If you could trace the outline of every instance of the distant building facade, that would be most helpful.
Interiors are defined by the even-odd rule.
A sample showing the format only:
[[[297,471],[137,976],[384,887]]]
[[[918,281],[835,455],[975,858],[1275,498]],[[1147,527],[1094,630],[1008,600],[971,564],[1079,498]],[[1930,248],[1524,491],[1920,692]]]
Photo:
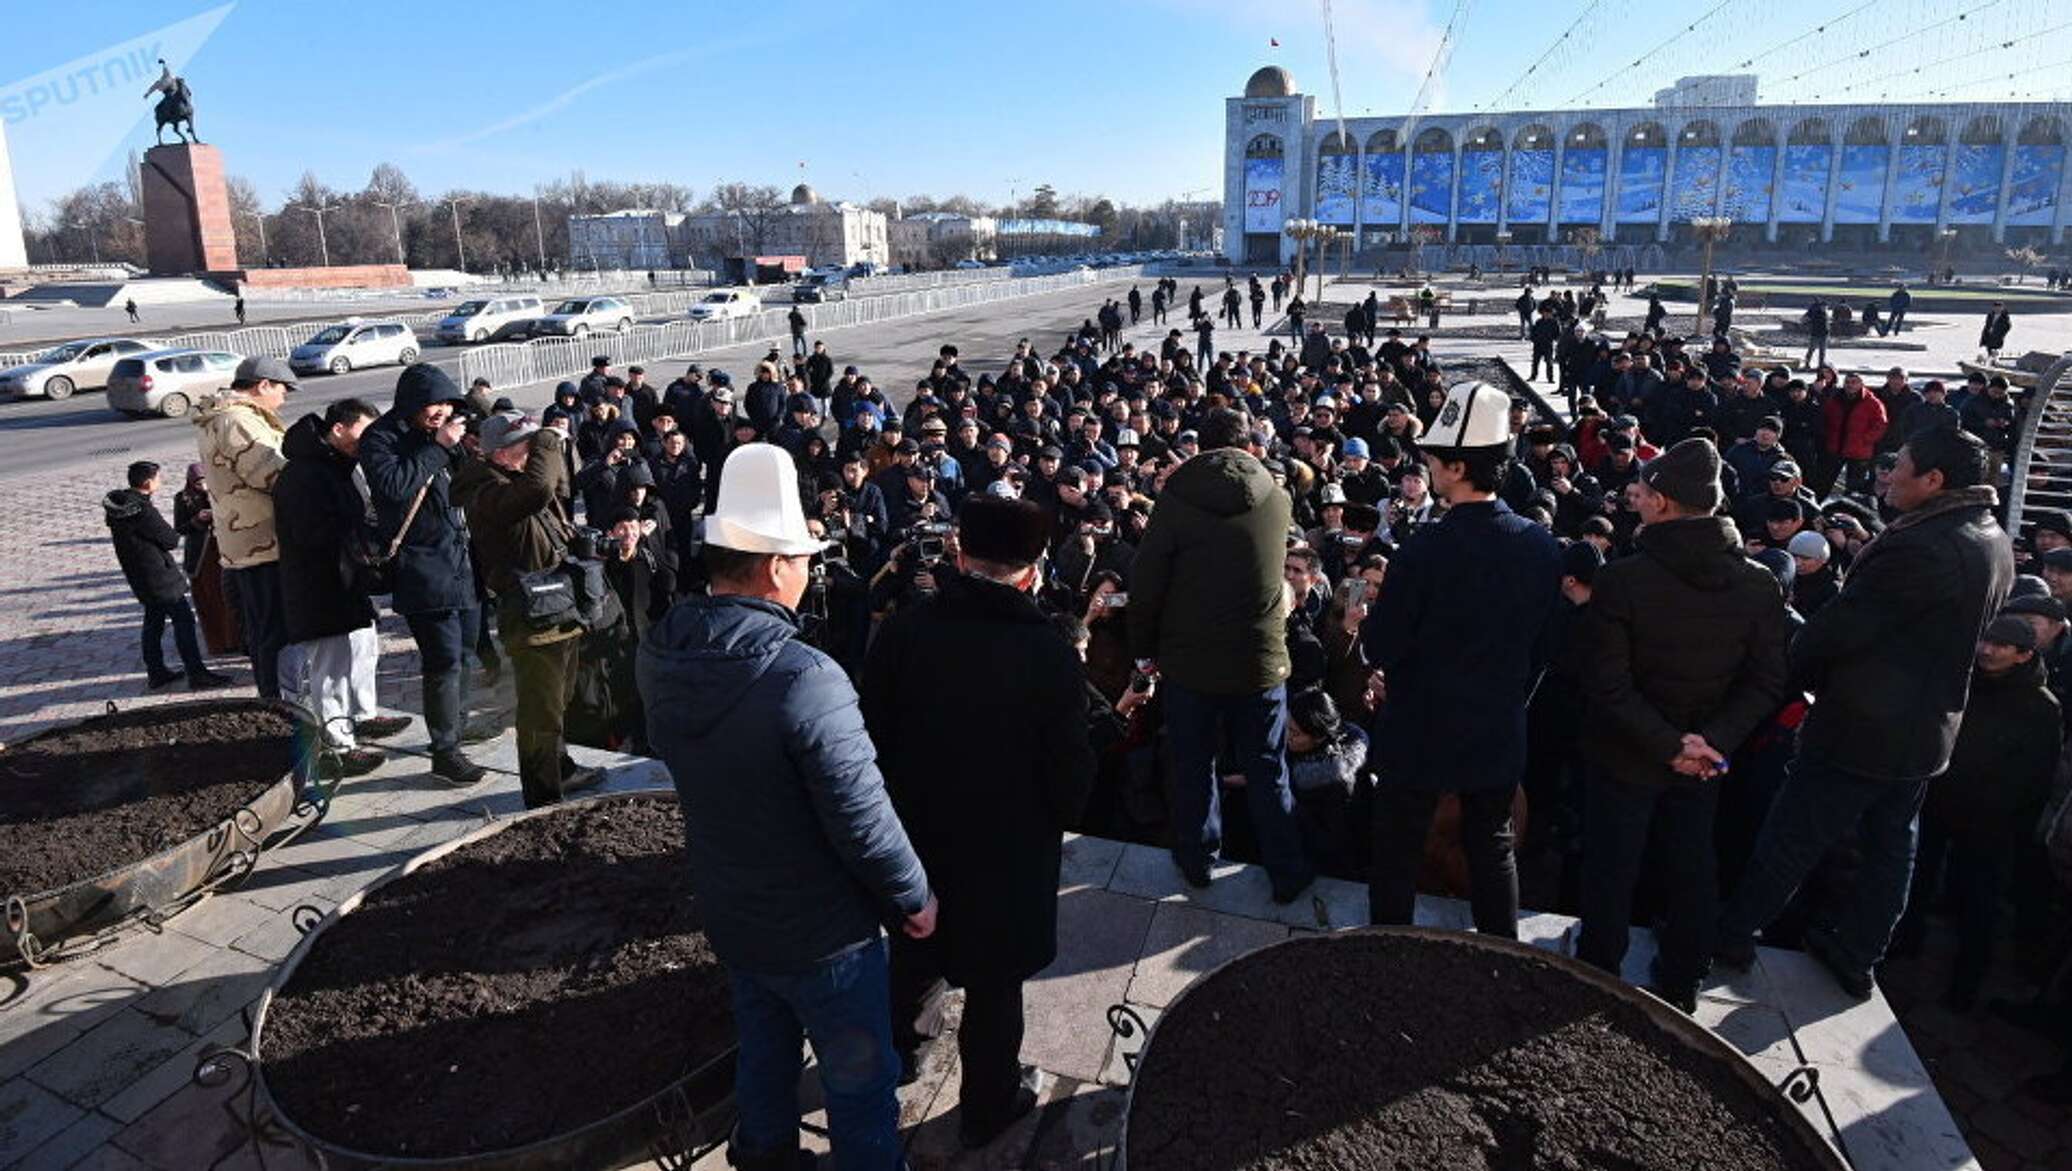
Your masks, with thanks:
[[[1296,246],[1281,229],[1290,218],[1312,219],[1352,231],[1360,248],[1421,238],[1466,243],[1557,243],[1594,228],[1605,243],[1665,243],[1687,239],[1692,219],[1728,217],[1737,242],[1795,246],[1904,244],[1926,248],[1949,229],[1957,246],[2062,243],[2072,205],[2072,168],[2065,159],[2072,108],[2060,103],[1759,105],[1753,75],[1681,78],[1649,107],[1343,119],[1321,118],[1284,69],[1266,66],[1249,79],[1243,96],[1226,99],[1224,254],[1239,264],[1287,264]]]
[[[596,215],[571,215],[568,220],[570,263],[577,268],[648,270],[683,267],[688,254],[681,234],[687,215],[650,210],[634,209]]]
[[[971,216],[941,211],[918,213],[891,221],[889,227],[892,263],[911,267],[940,268],[966,259],[989,260],[997,257],[998,222],[990,216]]]
[[[723,258],[801,254],[812,266],[892,263],[893,248],[886,214],[855,203],[823,201],[811,187],[801,183],[792,193],[789,203],[774,209],[750,213],[718,212],[688,215],[678,229],[680,243],[694,264],[713,267]]]

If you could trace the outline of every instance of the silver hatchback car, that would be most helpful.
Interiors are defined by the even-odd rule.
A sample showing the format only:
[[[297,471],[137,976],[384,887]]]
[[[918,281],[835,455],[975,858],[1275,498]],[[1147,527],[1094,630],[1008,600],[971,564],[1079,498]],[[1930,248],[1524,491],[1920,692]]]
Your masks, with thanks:
[[[117,361],[107,387],[107,401],[112,410],[135,417],[158,415],[168,418],[183,418],[200,398],[227,389],[242,358],[238,354],[225,351],[185,349],[165,349]]]

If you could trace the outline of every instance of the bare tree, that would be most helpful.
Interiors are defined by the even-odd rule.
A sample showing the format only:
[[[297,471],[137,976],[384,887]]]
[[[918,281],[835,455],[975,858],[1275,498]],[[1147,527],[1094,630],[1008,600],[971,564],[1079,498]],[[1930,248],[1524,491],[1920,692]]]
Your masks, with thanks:
[[[2018,267],[2017,284],[2021,283],[2029,272],[2046,261],[2045,255],[2033,246],[2024,245],[2006,250],[2006,257]]]
[[[735,217],[741,238],[742,250],[752,255],[764,253],[777,216],[787,214],[788,202],[783,193],[775,186],[730,182],[715,185],[704,205],[707,209]]]

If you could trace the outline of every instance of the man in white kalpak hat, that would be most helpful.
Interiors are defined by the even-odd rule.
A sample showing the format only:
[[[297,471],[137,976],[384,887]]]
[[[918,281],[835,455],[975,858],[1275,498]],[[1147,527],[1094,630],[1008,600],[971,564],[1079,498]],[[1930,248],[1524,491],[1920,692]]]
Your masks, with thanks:
[[[1442,795],[1458,795],[1462,843],[1469,863],[1475,924],[1479,931],[1514,938],[1519,901],[1510,809],[1525,763],[1526,705],[1545,667],[1544,635],[1559,599],[1560,549],[1552,534],[1519,516],[1497,496],[1512,456],[1509,395],[1483,382],[1455,385],[1420,446],[1430,462],[1431,494],[1448,505],[1442,519],[1418,526],[1390,560],[1387,585],[1362,627],[1362,640],[1369,662],[1384,672],[1389,693],[1375,741],[1381,751],[1369,917],[1374,924],[1410,925],[1428,828]]]
[[[669,767],[683,807],[691,875],[709,940],[730,973],[739,1046],[735,1087],[739,1119],[730,1143],[735,1168],[786,1171],[813,1166],[813,1157],[798,1146],[798,1056],[802,1034],[818,1056],[837,1168],[889,1171],[903,1166],[895,1091],[901,1073],[890,1025],[885,925],[919,939],[933,933],[937,905],[924,870],[891,806],[849,679],[832,659],[801,640],[795,612],[823,543],[807,531],[792,457],[775,445],[754,442],[733,450],[723,466],[718,509],[704,520],[704,556],[711,596],[687,598],[650,630],[639,651],[638,676],[654,748]]]

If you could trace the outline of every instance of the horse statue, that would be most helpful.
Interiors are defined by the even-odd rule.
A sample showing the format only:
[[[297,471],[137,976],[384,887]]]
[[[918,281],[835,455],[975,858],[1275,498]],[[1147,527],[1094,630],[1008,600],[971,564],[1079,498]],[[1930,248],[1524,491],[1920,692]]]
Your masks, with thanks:
[[[178,141],[201,142],[194,128],[191,92],[184,79],[173,75],[169,67],[163,59],[158,59],[162,69],[161,77],[142,95],[148,100],[154,93],[163,94],[155,108],[157,139],[159,145],[164,145],[163,132],[169,126],[174,127]]]

